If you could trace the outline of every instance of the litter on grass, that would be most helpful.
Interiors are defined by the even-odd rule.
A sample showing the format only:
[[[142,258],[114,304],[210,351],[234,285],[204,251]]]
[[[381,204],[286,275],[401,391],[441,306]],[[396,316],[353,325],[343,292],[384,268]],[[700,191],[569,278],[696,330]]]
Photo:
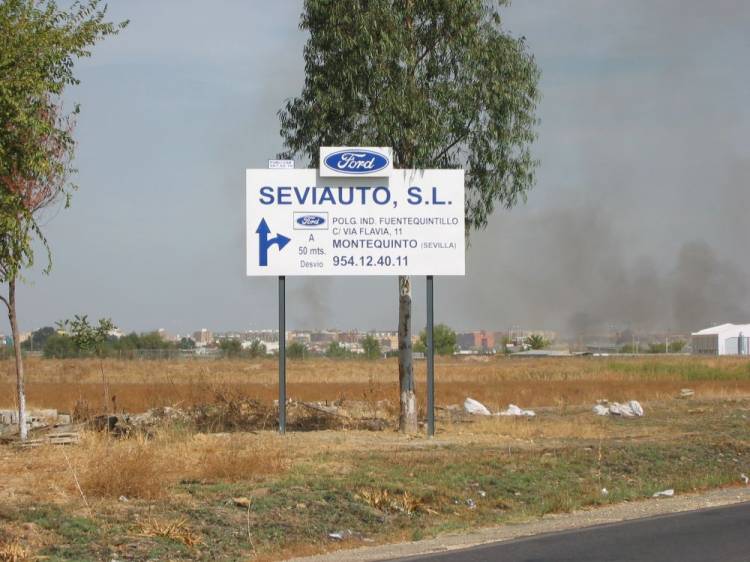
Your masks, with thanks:
[[[469,414],[475,415],[479,415],[490,416],[491,414],[490,410],[480,402],[469,397],[467,397],[464,402],[464,411]]]
[[[600,416],[615,415],[625,417],[642,417],[645,413],[640,403],[635,400],[630,400],[627,404],[623,404],[616,402],[610,404],[605,401],[598,403],[593,407],[592,411],[596,414]]]
[[[654,493],[652,497],[656,498],[659,497],[673,497],[674,495],[674,489],[668,489]]]
[[[534,411],[520,408],[520,407],[514,404],[510,404],[506,409],[494,415],[485,405],[478,401],[469,397],[467,397],[464,402],[463,408],[466,413],[473,415],[478,415],[489,416],[493,415],[506,416],[511,416],[532,417],[536,415]]]
[[[533,417],[537,414],[532,410],[523,409],[518,406],[514,404],[510,404],[507,409],[499,413],[498,415],[503,416],[520,416]]]

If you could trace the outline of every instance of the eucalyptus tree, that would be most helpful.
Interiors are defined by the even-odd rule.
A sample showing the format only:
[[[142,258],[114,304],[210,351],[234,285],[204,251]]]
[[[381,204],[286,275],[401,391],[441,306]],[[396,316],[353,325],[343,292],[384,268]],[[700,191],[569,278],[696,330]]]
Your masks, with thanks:
[[[304,157],[317,167],[320,145],[392,146],[396,168],[465,168],[466,230],[484,228],[496,207],[510,208],[523,199],[534,182],[535,161],[530,150],[535,134],[539,71],[523,37],[515,37],[504,29],[501,12],[507,1],[475,0],[354,0],[350,2],[306,0],[299,27],[310,34],[304,49],[305,80],[301,95],[288,100],[278,114],[286,150],[282,157]],[[400,430],[413,433],[418,428],[411,340],[411,281],[403,275],[399,279],[399,336]]]
[[[74,153],[73,122],[78,106],[66,111],[62,99],[65,88],[78,83],[73,72],[75,60],[91,55],[89,48],[104,37],[119,32],[128,22],[114,24],[106,21],[106,7],[98,0],[74,3],[66,9],[59,8],[54,0],[1,0],[0,5],[0,284],[7,285],[7,294],[0,295],[0,300],[6,307],[13,337],[17,383],[17,395],[19,414],[19,434],[22,440],[26,438],[26,419],[23,360],[20,348],[16,298],[17,282],[23,270],[34,265],[34,243],[38,240],[47,252],[46,274],[51,267],[51,254],[40,226],[40,216],[51,207],[69,204],[74,185],[68,181],[74,171],[71,164]]]

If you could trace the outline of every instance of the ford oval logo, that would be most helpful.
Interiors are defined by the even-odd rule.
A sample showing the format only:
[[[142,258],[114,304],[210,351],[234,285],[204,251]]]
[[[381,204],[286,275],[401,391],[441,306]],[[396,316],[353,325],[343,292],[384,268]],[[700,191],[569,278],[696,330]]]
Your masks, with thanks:
[[[366,150],[342,150],[328,155],[324,160],[324,165],[331,170],[344,174],[369,174],[383,169],[387,167],[389,163],[389,159],[384,155],[377,152]]]
[[[296,221],[299,225],[304,226],[319,226],[324,224],[326,220],[325,217],[317,215],[304,215],[297,218]]]

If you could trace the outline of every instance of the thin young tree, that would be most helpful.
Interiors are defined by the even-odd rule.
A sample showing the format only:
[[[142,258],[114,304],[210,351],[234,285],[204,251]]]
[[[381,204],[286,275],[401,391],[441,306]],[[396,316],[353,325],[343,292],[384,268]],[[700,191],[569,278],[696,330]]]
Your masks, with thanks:
[[[484,228],[496,207],[512,208],[533,187],[535,162],[529,149],[535,137],[539,71],[523,37],[514,37],[502,27],[501,9],[508,2],[500,0],[356,0],[349,2],[306,0],[299,27],[310,34],[304,50],[305,82],[300,96],[288,100],[279,114],[282,135],[286,148],[283,158],[302,157],[317,167],[320,145],[392,146],[396,168],[464,168],[466,181],[466,231]],[[417,431],[417,414],[411,340],[411,279],[405,275],[398,278],[399,302],[399,333],[400,431]]]
[[[7,286],[7,294],[0,296],[0,300],[7,309],[13,339],[16,373],[20,439],[25,440],[27,436],[23,360],[20,344],[17,307],[17,285],[23,270],[34,265],[34,243],[39,240],[47,252],[47,264],[44,270],[47,274],[51,266],[51,252],[40,227],[42,215],[49,209],[61,205],[68,206],[74,186],[68,181],[74,171],[71,165],[75,146],[73,135],[73,117],[79,111],[77,106],[67,113],[60,99],[66,86],[78,83],[73,73],[75,59],[90,56],[90,47],[104,37],[119,32],[127,23],[114,24],[105,21],[106,7],[100,7],[100,0],[76,2],[66,10],[58,8],[55,0],[3,0],[0,4],[0,283]]]

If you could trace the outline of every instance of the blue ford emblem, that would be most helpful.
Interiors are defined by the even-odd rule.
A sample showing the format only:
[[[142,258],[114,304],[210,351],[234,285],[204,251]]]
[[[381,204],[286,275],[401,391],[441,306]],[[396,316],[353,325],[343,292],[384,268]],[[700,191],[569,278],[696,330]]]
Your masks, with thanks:
[[[346,174],[367,174],[379,171],[387,167],[389,163],[389,159],[384,155],[377,152],[366,150],[343,150],[332,153],[324,159],[324,165],[328,168],[334,171]]]
[[[324,224],[326,220],[325,217],[317,215],[304,215],[297,218],[296,221],[299,225],[304,226],[319,226]]]

